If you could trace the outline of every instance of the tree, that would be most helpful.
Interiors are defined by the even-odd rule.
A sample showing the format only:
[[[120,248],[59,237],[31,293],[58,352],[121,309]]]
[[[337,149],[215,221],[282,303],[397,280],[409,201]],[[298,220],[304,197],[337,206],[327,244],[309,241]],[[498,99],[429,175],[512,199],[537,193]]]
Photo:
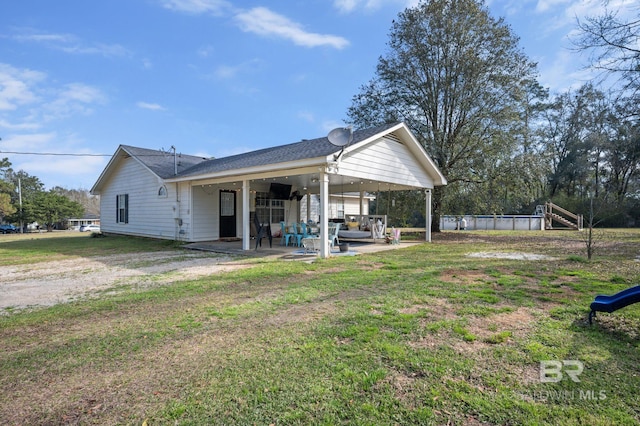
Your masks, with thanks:
[[[597,198],[605,170],[603,164],[603,151],[610,136],[610,123],[612,118],[609,99],[591,84],[586,84],[574,93],[566,92],[558,96],[546,112],[546,124],[541,127],[541,135],[546,144],[547,154],[551,164],[551,172],[549,176],[549,194],[552,198],[563,192],[569,197],[582,196],[589,190],[593,190]]]
[[[3,177],[0,181],[0,222],[3,222],[5,217],[13,215],[16,211],[15,207],[12,203],[12,195],[14,191],[13,185],[9,182],[4,179],[7,170],[12,166],[7,157],[0,160],[0,173]]]
[[[603,147],[603,158],[606,163],[608,171],[608,178],[604,183],[606,191],[615,195],[616,207],[620,208],[631,190],[634,180],[640,178],[640,126],[636,121],[625,118],[630,115],[627,111],[638,108],[634,103],[620,102],[615,107],[616,115],[611,119],[614,128],[612,136]]]
[[[78,203],[70,200],[65,196],[57,194],[52,191],[47,192],[41,192],[35,195],[25,206],[25,214],[29,221],[35,221],[46,225],[48,231],[52,231],[56,223],[63,222],[68,218],[81,216],[84,212],[84,208]]]
[[[424,2],[399,14],[391,29],[388,53],[379,59],[375,77],[354,97],[348,115],[352,123],[362,127],[404,120],[450,182],[481,183],[487,178],[487,171],[493,164],[490,159],[499,157],[507,161],[517,145],[515,134],[522,131],[521,116],[531,82],[535,80],[535,64],[529,61],[518,47],[518,39],[501,19],[493,19],[481,0],[433,0]],[[433,195],[433,215],[432,230],[439,231],[439,217],[445,198],[443,188],[437,187]]]
[[[80,204],[84,207],[85,213],[91,214],[99,216],[100,212],[100,200],[99,196],[95,196],[90,194],[89,190],[83,189],[68,189],[57,186],[51,189],[51,191],[64,196],[68,198],[69,200],[74,201]]]
[[[640,88],[640,12],[637,19],[624,20],[619,17],[619,11],[606,10],[602,16],[588,17],[583,22],[578,21],[579,34],[575,42],[578,50],[591,52],[590,61],[592,67],[608,73],[618,74],[628,83],[626,87],[637,92]]]
[[[9,194],[4,193],[0,193],[0,222],[3,222],[4,217],[12,215],[16,212],[16,208],[11,203],[11,198]]]

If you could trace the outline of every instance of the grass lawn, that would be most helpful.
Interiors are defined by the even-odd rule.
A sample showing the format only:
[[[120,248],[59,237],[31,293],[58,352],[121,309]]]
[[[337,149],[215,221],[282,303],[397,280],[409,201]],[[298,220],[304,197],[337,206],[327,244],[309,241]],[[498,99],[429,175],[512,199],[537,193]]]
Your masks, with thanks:
[[[497,424],[631,425],[640,423],[640,303],[609,314],[599,314],[591,327],[587,322],[588,306],[596,294],[611,294],[640,283],[640,230],[605,230],[598,236],[595,259],[586,262],[580,233],[567,231],[525,232],[447,232],[434,235],[434,243],[372,254],[319,260],[313,263],[258,259],[252,268],[146,289],[131,289],[93,299],[0,316],[0,423],[5,424],[368,424],[439,424],[470,425]],[[0,265],[17,265],[113,253],[181,249],[168,243],[122,238],[82,238],[69,236],[55,239],[0,239]],[[495,255],[521,252],[548,256],[541,259],[511,259]],[[567,364],[541,378],[541,361],[550,366]]]

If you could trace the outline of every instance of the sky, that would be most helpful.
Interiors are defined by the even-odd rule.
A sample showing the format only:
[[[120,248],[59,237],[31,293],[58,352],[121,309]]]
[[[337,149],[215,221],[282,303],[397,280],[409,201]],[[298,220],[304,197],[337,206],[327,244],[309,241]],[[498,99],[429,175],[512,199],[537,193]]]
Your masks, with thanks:
[[[391,23],[404,8],[415,6],[418,0],[58,0],[2,1],[0,12],[0,158],[8,158],[13,168],[38,177],[47,188],[90,189],[120,144],[169,151],[172,146],[180,153],[210,157],[220,157],[327,135],[331,129],[344,125],[352,98],[374,75],[379,57],[385,55]],[[491,0],[486,2],[493,17],[502,17],[520,39],[522,51],[538,64],[540,83],[555,93],[581,86],[592,75],[585,68],[587,58],[573,51],[569,36],[576,31],[576,20],[602,12],[601,0]],[[609,8],[634,8],[635,0],[609,0]]]

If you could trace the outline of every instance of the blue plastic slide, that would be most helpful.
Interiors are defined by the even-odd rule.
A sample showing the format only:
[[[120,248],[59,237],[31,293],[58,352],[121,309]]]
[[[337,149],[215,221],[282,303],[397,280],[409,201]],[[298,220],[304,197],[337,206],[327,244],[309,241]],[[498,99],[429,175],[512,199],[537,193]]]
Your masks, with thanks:
[[[638,285],[627,289],[613,295],[597,295],[590,306],[591,311],[589,315],[589,323],[592,324],[592,318],[595,317],[597,311],[611,313],[628,305],[640,302],[640,285]]]

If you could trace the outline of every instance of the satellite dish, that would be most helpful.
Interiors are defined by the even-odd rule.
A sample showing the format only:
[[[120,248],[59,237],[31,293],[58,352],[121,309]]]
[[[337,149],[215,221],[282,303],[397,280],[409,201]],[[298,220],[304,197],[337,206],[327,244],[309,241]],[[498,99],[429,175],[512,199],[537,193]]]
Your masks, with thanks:
[[[334,146],[343,147],[347,145],[352,141],[353,137],[353,133],[351,127],[346,127],[342,128],[336,128],[330,131],[328,135],[328,139],[330,143],[334,145]]]

